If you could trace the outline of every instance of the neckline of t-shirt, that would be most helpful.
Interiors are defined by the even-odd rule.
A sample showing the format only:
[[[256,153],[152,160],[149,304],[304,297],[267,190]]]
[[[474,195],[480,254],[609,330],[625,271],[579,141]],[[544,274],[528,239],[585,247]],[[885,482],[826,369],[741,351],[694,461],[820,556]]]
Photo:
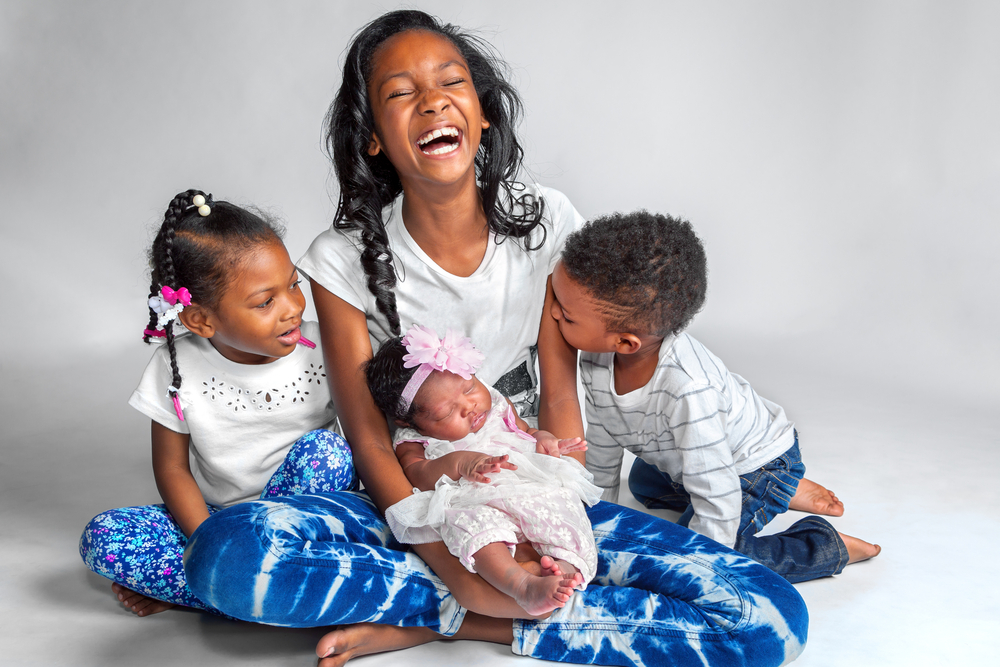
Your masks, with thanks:
[[[609,374],[609,389],[616,403],[623,406],[630,406],[645,400],[649,394],[660,372],[664,358],[669,355],[676,341],[676,336],[669,336],[663,340],[658,351],[658,363],[653,375],[645,385],[625,394],[617,393],[614,376],[614,353],[611,353],[611,362],[608,366]]]
[[[189,334],[194,344],[208,364],[217,369],[232,375],[243,376],[249,376],[273,373],[277,369],[281,369],[290,364],[294,364],[293,359],[304,352],[298,344],[287,356],[278,358],[268,364],[244,364],[233,361],[225,357],[211,344],[210,340],[193,334]],[[184,369],[180,368],[181,372],[183,377]]]
[[[450,273],[439,265],[424,251],[410,234],[402,218],[402,209],[403,199],[402,195],[391,204],[392,208],[390,223],[396,230],[402,240],[417,257],[429,268],[436,273],[450,280],[459,281],[476,281],[487,275],[492,268],[497,249],[495,241],[495,235],[491,230],[487,242],[487,248],[481,263],[473,273],[468,276],[460,276]]]

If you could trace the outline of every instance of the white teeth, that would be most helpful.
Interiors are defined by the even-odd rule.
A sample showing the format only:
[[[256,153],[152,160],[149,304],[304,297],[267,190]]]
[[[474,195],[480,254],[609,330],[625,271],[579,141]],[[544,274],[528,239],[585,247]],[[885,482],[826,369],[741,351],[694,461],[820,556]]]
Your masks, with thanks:
[[[459,133],[456,127],[446,127],[434,130],[420,137],[417,141],[417,145],[423,145],[433,140],[442,136],[448,136],[457,137]]]
[[[434,150],[428,151],[421,151],[426,154],[431,155],[436,155],[448,153],[452,152],[458,148],[458,144],[450,144]]]

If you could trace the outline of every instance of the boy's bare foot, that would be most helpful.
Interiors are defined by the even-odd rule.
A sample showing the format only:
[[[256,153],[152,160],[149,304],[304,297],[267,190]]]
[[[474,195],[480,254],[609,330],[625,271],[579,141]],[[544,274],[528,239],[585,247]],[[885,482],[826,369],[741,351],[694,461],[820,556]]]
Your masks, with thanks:
[[[803,478],[799,483],[796,492],[789,505],[790,509],[821,515],[836,516],[842,516],[844,512],[844,505],[833,492],[809,479]]]
[[[401,627],[368,623],[360,623],[354,625],[340,626],[323,636],[317,644],[316,653],[319,658],[318,667],[340,667],[354,657],[412,647],[443,638],[425,627]]]
[[[121,585],[117,583],[112,583],[112,589],[118,599],[123,605],[127,609],[141,617],[147,616],[173,608],[175,604],[148,597]]]
[[[849,564],[851,564],[878,556],[881,551],[881,547],[876,544],[872,544],[848,535],[840,534],[840,537],[844,540],[849,556]]]
[[[561,575],[538,577],[526,574],[517,587],[514,597],[515,601],[526,613],[532,616],[541,616],[564,606],[573,592],[576,584],[576,578],[568,578]]]

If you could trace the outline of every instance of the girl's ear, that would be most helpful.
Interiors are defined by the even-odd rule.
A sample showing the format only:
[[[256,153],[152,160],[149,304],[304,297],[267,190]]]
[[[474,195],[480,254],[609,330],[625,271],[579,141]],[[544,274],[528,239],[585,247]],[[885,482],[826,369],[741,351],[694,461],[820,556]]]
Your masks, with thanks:
[[[642,346],[642,340],[637,336],[630,333],[620,333],[615,335],[615,352],[622,354],[633,354],[638,351]]]
[[[381,145],[376,133],[374,131],[368,147],[368,154],[373,157],[379,153],[381,149]]]
[[[214,318],[211,312],[195,303],[193,303],[181,311],[178,318],[185,327],[194,334],[204,338],[211,338],[215,332]]]
[[[481,126],[483,130],[487,129],[490,127],[490,123],[484,116],[481,121]]]

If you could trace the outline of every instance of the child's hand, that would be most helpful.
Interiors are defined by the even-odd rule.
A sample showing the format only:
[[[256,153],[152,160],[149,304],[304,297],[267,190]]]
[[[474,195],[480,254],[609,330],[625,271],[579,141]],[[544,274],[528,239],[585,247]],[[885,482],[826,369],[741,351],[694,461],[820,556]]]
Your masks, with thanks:
[[[490,456],[476,452],[461,452],[462,456],[457,463],[457,472],[459,477],[475,482],[488,483],[492,480],[486,474],[498,472],[502,469],[516,470],[517,466],[508,461],[508,455],[498,456]]]
[[[576,451],[587,451],[587,446],[586,441],[579,437],[560,440],[547,431],[537,430],[532,434],[536,439],[536,452],[542,454],[558,457]]]

